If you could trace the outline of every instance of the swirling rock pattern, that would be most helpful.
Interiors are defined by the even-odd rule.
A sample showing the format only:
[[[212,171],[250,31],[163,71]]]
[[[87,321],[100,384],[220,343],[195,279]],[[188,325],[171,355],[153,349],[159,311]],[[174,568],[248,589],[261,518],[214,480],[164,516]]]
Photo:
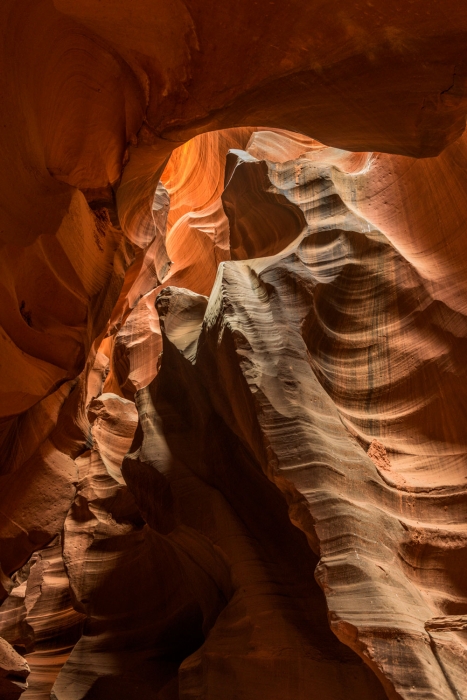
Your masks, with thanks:
[[[388,697],[465,697],[466,644],[462,634],[467,597],[464,581],[466,536],[463,514],[466,500],[464,442],[459,411],[449,420],[454,391],[450,389],[452,376],[464,376],[458,341],[463,318],[453,312],[439,312],[439,301],[431,299],[426,283],[378,230],[346,206],[333,182],[336,178],[342,191],[371,164],[369,156],[355,156],[333,150],[316,148],[296,162],[268,163],[269,179],[292,202],[300,204],[308,225],[298,245],[284,254],[255,261],[222,264],[205,315],[196,353],[182,351],[183,319],[177,294],[157,300],[164,338],[163,362],[155,384],[136,396],[144,434],[139,463],[156,467],[168,484],[157,488],[165,505],[176,497],[176,465],[180,462],[223,485],[232,500],[220,456],[209,472],[213,424],[227,425],[248,455],[235,458],[236,470],[243,460],[261,469],[285,496],[291,520],[304,532],[319,561],[315,575],[326,596],[331,628],[339,639],[361,656],[379,679]],[[179,673],[191,689],[190,673],[201,667],[204,693],[210,678],[209,647],[216,628],[192,661],[185,661]],[[439,362],[425,351],[437,344],[418,340],[425,334],[450,340]],[[163,460],[152,425],[160,424],[172,459]],[[177,342],[169,338],[171,305],[177,320]],[[458,332],[453,338],[449,328],[456,318]],[[187,315],[187,342],[192,331]],[[434,418],[420,420],[419,411]]]
[[[117,483],[122,481],[120,468],[122,461],[132,442],[137,423],[137,414],[133,402],[123,399],[116,395],[105,393],[92,400],[89,405],[88,414],[92,426],[91,431],[93,444],[109,474]]]
[[[293,204],[281,193],[274,190],[268,176],[268,169],[265,161],[258,161],[245,152],[231,152],[226,168],[226,184],[222,197],[223,206],[229,221],[231,259],[256,258],[271,255],[280,252],[300,234],[306,225],[306,221],[301,209]]]
[[[467,13],[457,0],[446,0],[429,8],[417,0],[401,12],[396,5],[380,2],[350,6],[343,0],[335,0],[319,7],[295,0],[269,4],[265,12],[259,3],[229,1],[220,7],[204,0],[162,2],[156,13],[148,0],[91,3],[78,0],[6,0],[2,5],[0,51],[5,108],[1,134],[2,154],[0,229],[2,252],[1,356],[4,369],[0,398],[0,418],[13,419],[80,373],[93,343],[104,330],[133,259],[157,235],[152,206],[158,182],[172,150],[197,134],[235,127],[240,129],[261,125],[295,130],[341,148],[378,150],[412,156],[434,156],[456,141],[465,127],[466,96],[464,44],[467,33]]]
[[[226,162],[230,149],[245,148],[254,129],[228,129],[227,131],[198,136],[174,151],[161,176],[152,207],[157,206],[158,231],[153,239],[148,233],[147,246],[140,251],[127,271],[122,289],[109,324],[113,336],[109,353],[110,371],[106,381],[106,389],[132,400],[136,391],[147,386],[157,373],[158,359],[162,346],[158,315],[155,309],[155,298],[167,286],[183,286],[203,295],[208,295],[212,288],[219,263],[230,258],[230,231],[222,200]],[[165,210],[169,201],[171,209]]]
[[[437,280],[431,281],[391,243],[391,226],[378,228],[368,217],[367,186],[380,161],[369,153],[351,154],[287,132],[259,130],[217,137],[210,146],[226,172],[204,190],[189,166],[181,171],[178,190],[173,169],[158,197],[171,190],[180,211],[163,212],[159,232],[171,263],[164,280],[144,262],[129,278],[114,311],[114,333],[103,341],[80,378],[22,422],[9,445],[9,469],[3,477],[2,579],[4,604],[0,607],[0,633],[12,655],[24,654],[31,671],[25,696],[35,699],[125,698],[135,692],[156,700],[225,697],[256,691],[274,700],[306,698],[312,686],[319,698],[464,698],[466,659],[466,452],[463,426],[465,321],[461,311],[448,306],[448,290]],[[27,666],[12,680],[5,660],[5,682],[15,698],[26,686]],[[49,416],[25,452],[20,437],[31,435],[33,417]],[[200,250],[185,251],[190,232],[206,237]],[[219,244],[224,252],[211,271],[207,262]],[[146,248],[146,261],[160,249],[152,240]],[[204,137],[192,146],[199,155],[208,140]],[[382,210],[374,194],[375,220]],[[26,477],[34,489],[19,490]]]
[[[73,608],[68,577],[63,564],[61,543],[59,538],[45,548],[36,553],[17,578],[9,602],[17,603],[15,611],[22,621],[21,628],[11,626],[11,618],[4,614],[0,615],[0,623],[4,637],[10,640],[14,647],[27,652],[27,659],[31,673],[28,679],[28,686],[22,697],[31,700],[39,700],[50,695],[50,691],[61,668],[81,635],[84,616]],[[6,613],[8,609],[4,604],[1,609],[2,613]]]
[[[0,695],[38,700],[123,700],[135,696],[157,700],[267,697],[273,700],[327,699],[465,699],[467,592],[465,377],[466,316],[464,222],[466,218],[465,57],[467,14],[461,3],[360,4],[332,0],[324,6],[292,0],[281,3],[160,2],[156,11],[149,1],[5,0],[0,11],[1,93],[5,101],[0,128],[1,362],[0,413]]]

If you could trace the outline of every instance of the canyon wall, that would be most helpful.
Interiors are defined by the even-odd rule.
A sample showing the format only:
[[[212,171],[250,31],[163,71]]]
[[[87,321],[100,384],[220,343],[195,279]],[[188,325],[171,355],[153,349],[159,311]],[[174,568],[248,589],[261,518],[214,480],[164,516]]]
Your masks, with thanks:
[[[431,699],[467,699],[467,458],[465,352],[467,345],[466,267],[467,163],[465,64],[462,51],[467,31],[467,12],[457,3],[302,3],[158,3],[59,0],[18,1],[2,5],[2,126],[0,404],[0,697],[9,700],[202,699]]]

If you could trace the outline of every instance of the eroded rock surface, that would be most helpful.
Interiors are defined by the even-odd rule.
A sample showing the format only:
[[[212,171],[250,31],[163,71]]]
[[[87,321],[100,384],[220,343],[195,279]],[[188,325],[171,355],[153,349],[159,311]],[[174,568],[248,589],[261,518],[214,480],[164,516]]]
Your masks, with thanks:
[[[457,140],[465,127],[467,97],[464,46],[467,33],[467,12],[458,0],[437,1],[428,7],[420,0],[403,7],[385,2],[347,4],[347,0],[313,4],[292,0],[280,3],[225,2],[220,5],[202,0],[160,2],[156,12],[149,0],[86,2],[79,0],[4,0],[1,13],[0,57],[2,62],[1,94],[6,98],[1,135],[2,160],[0,213],[2,302],[0,311],[2,375],[0,418],[12,420],[82,371],[92,345],[104,330],[121,289],[126,270],[156,235],[154,199],[161,173],[173,149],[194,136],[219,129],[266,126],[294,130],[335,146],[359,151],[369,149],[415,157],[433,157]],[[169,262],[159,236],[160,273]]]
[[[457,338],[448,330],[455,317],[462,328],[462,318],[452,311],[439,314],[439,301],[430,297],[430,287],[393,247],[383,233],[346,206],[334,182],[346,193],[368,165],[368,157],[357,159],[329,149],[314,150],[296,162],[268,163],[269,178],[293,203],[300,203],[308,224],[298,244],[273,258],[222,263],[204,318],[196,353],[186,354],[164,329],[176,321],[178,339],[183,328],[183,304],[190,305],[186,292],[167,289],[157,300],[164,342],[160,374],[149,387],[136,395],[142,430],[135,439],[142,446],[129,458],[129,484],[137,479],[138,470],[156,469],[160,505],[156,517],[169,529],[186,510],[177,506],[178,470],[184,465],[221,489],[242,514],[242,499],[235,501],[235,484],[227,483],[231,471],[246,486],[249,473],[263,472],[283,494],[291,520],[305,535],[319,561],[314,574],[325,595],[330,626],[337,637],[369,665],[388,697],[466,697],[463,668],[467,659],[462,615],[466,605],[465,570],[466,534],[463,516],[466,500],[463,413],[450,414],[452,401],[464,402],[461,388],[450,389],[452,376],[463,377],[464,369]],[[180,667],[181,691],[201,695],[218,676],[209,651],[216,638],[216,625],[203,647]],[[446,351],[439,360],[426,353],[436,345],[428,339],[444,337]],[[250,660],[265,694],[275,693],[261,676],[261,662]],[[234,648],[224,646],[227,662],[234,665]],[[217,447],[214,435],[223,434],[223,447]],[[187,339],[192,326],[187,313]],[[365,686],[359,693],[377,693]],[[221,628],[225,646],[229,635]],[[333,698],[343,691],[333,688]],[[289,697],[281,685],[281,697]]]
[[[42,9],[57,36],[80,28],[83,47],[89,47],[90,17],[100,39],[91,54],[110,51],[102,80],[120,82],[126,107],[111,105],[116,126],[124,109],[130,147],[125,154],[111,138],[99,152],[95,134],[62,166],[57,145],[46,171],[66,208],[54,238],[45,229],[25,246],[8,243],[7,298],[29,294],[16,310],[24,326],[8,326],[6,361],[22,360],[7,381],[3,409],[0,501],[0,695],[31,700],[123,700],[136,696],[149,700],[231,700],[261,696],[273,700],[354,700],[467,699],[467,523],[466,369],[467,309],[463,232],[466,138],[454,142],[438,157],[425,160],[379,153],[345,151],[274,127],[307,119],[303,102],[271,110],[261,86],[271,66],[259,66],[246,95],[261,106],[241,119],[234,116],[246,103],[236,87],[211,97],[218,111],[203,116],[195,68],[183,116],[178,84],[185,53],[167,56],[174,72],[165,73],[167,103],[160,110],[149,93],[145,126],[134,136],[144,89],[161,57],[149,39],[157,28],[151,15],[139,41],[151,60],[134,51],[133,19],[127,15],[124,58],[118,55],[120,14],[103,22],[99,9],[62,0]],[[443,138],[452,139],[463,105],[461,76],[431,111],[430,103],[412,131],[413,105],[394,124],[381,117],[380,129],[357,138],[355,122],[342,132],[344,146],[379,144],[397,152],[431,154]],[[177,17],[193,53],[201,49],[200,16],[183,5]],[[170,153],[174,139],[227,122],[242,127],[201,135]],[[288,95],[298,74],[308,83],[298,54],[279,81]],[[385,33],[392,50],[406,51],[405,33]],[[269,129],[248,126],[278,109]],[[326,132],[331,97],[315,120]],[[50,296],[50,306],[35,292],[40,282]],[[313,68],[323,82],[334,67]],[[92,153],[92,175],[79,160]]]

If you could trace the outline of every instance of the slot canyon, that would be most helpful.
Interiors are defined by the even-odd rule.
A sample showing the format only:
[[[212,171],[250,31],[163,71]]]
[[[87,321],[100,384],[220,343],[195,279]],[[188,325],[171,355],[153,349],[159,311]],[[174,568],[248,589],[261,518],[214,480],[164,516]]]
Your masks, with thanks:
[[[452,0],[5,0],[1,2],[0,241],[0,700],[467,700],[467,134],[467,4]]]

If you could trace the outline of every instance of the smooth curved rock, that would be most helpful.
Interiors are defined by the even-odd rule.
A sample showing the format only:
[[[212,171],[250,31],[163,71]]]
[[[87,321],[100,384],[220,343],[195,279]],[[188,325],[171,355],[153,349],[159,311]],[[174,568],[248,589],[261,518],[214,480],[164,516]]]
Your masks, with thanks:
[[[166,539],[145,524],[126,485],[120,485],[109,476],[97,452],[93,451],[81,456],[78,461],[80,476],[77,497],[66,521],[64,559],[77,607],[86,614],[83,634],[60,673],[52,691],[52,697],[67,700],[96,696],[111,696],[120,700],[134,692],[135,688],[147,698],[173,697],[180,660],[203,642],[203,625],[218,614],[224,603],[222,588],[229,583],[225,564],[210,543],[195,532],[181,529]]]
[[[89,405],[88,414],[90,421],[93,444],[110,476],[119,483],[124,483],[121,474],[121,463],[132,442],[138,419],[136,410],[133,402],[109,393],[104,393],[92,400]]]
[[[121,293],[109,323],[109,331],[114,334],[109,352],[110,373],[106,380],[106,391],[114,392],[132,400],[136,391],[148,385],[156,375],[162,343],[155,303],[156,296],[167,286],[183,286],[203,295],[208,295],[212,289],[219,263],[230,258],[230,236],[229,223],[223,208],[221,197],[224,187],[224,173],[229,150],[235,147],[246,147],[253,129],[232,129],[224,132],[202,135],[175,150],[161,176],[165,185],[159,182],[154,201],[162,201],[156,236],[137,255],[133,263],[127,271]],[[168,196],[170,200],[170,211],[164,209]]]
[[[7,601],[0,607],[0,630],[5,639],[18,651],[26,656],[27,663],[31,671],[27,684],[27,689],[21,697],[25,700],[42,700],[50,697],[50,692],[56,677],[81,634],[83,615],[75,611],[71,602],[69,583],[63,564],[60,538],[56,538],[51,544],[33,555],[29,561],[15,576],[14,586]]]
[[[262,257],[279,253],[300,235],[306,226],[306,220],[300,208],[288,200],[286,196],[274,188],[268,177],[268,168],[266,162],[256,160],[249,153],[238,151],[229,151],[226,168],[226,183],[222,198],[223,206],[229,221],[231,259],[235,260]]]
[[[181,338],[185,318],[188,342],[192,334],[191,295],[185,291],[169,288],[158,298],[164,342],[163,359],[160,372],[152,384],[136,395],[142,431],[135,436],[134,450],[124,461],[123,473],[149,523],[157,529],[174,531],[180,521],[203,532],[220,547],[231,566],[236,591],[225,609],[218,617],[203,646],[181,664],[179,675],[180,698],[217,697],[235,698],[241,689],[252,689],[273,699],[306,697],[312,685],[321,698],[367,697],[384,698],[385,694],[377,681],[359,659],[330,634],[323,597],[313,577],[317,559],[308,546],[305,537],[289,522],[286,505],[277,490],[265,479],[254,456],[231,429],[232,421],[224,422],[213,406],[199,373],[192,366],[193,352],[186,353]],[[178,328],[173,342],[169,339],[171,326]],[[145,494],[149,487],[156,497],[149,500]],[[204,352],[198,345],[198,355]]]
[[[46,441],[36,453],[17,472],[0,478],[2,507],[0,518],[1,564],[4,574],[9,575],[21,567],[35,550],[42,547],[61,531],[67,513],[74,498],[77,475],[75,463],[71,458],[55,449],[50,441]]]
[[[4,103],[0,128],[0,366],[0,601],[0,694],[16,699],[24,689],[30,659],[30,700],[126,700],[136,694],[149,700],[232,699],[260,694],[272,700],[339,699],[465,700],[467,589],[465,371],[467,300],[465,290],[466,151],[465,147],[467,11],[460,2],[363,3],[243,2],[116,0],[5,0],[0,9],[0,90]]]
[[[2,276],[1,356],[9,372],[4,372],[0,409],[2,417],[17,416],[81,372],[91,347],[108,320],[135,250],[121,239],[140,245],[143,229],[154,233],[151,209],[159,177],[174,147],[201,132],[236,127],[268,126],[293,129],[340,148],[394,152],[412,156],[435,156],[458,139],[465,126],[466,103],[464,46],[467,29],[467,18],[463,7],[453,0],[428,7],[419,0],[403,10],[381,3],[351,7],[339,0],[317,9],[289,0],[284,5],[224,2],[222,8],[197,0],[188,7],[182,2],[162,3],[156,13],[148,0],[91,3],[74,0],[7,0],[2,7],[1,61],[4,68],[1,89],[6,105],[1,138],[3,158],[1,198]]]
[[[138,459],[141,464],[152,464],[171,485],[155,482],[162,510],[169,517],[174,505],[177,463],[196,465],[193,446],[214,434],[197,426],[196,412],[216,411],[284,495],[292,522],[302,529],[321,560],[315,572],[327,599],[334,633],[364,659],[382,683],[388,697],[449,697],[453,691],[462,697],[465,689],[462,672],[466,652],[461,630],[467,595],[461,583],[466,539],[461,515],[465,500],[462,430],[456,431],[456,415],[432,429],[429,422],[417,420],[417,411],[449,416],[451,371],[459,377],[464,373],[453,336],[437,370],[433,356],[424,369],[424,353],[430,344],[410,341],[410,333],[446,333],[455,315],[433,313],[424,280],[370,223],[350,210],[338,193],[372,163],[368,156],[353,157],[341,152],[314,148],[297,162],[267,163],[270,180],[303,209],[308,226],[297,247],[284,254],[258,261],[223,263],[209,303],[196,351],[182,361],[183,318],[178,312],[176,345],[165,339],[161,370],[154,384],[137,398],[144,437]],[[187,660],[180,672],[192,689],[192,672],[212,673],[200,649],[193,666]],[[186,292],[167,289],[158,303],[166,327],[172,304]],[[429,377],[446,388],[430,400]],[[399,371],[394,397],[384,381]],[[201,447],[200,467],[205,480],[207,447]],[[443,560],[443,577],[433,576],[433,562]],[[159,449],[161,429],[171,448],[167,454]],[[212,467],[215,476],[222,462],[218,457]],[[409,346],[412,362],[403,362]],[[455,439],[456,458],[449,453]],[[225,485],[225,470],[217,481]],[[463,320],[457,317],[459,335]],[[200,407],[212,401],[211,410]],[[192,330],[187,321],[187,341]]]

